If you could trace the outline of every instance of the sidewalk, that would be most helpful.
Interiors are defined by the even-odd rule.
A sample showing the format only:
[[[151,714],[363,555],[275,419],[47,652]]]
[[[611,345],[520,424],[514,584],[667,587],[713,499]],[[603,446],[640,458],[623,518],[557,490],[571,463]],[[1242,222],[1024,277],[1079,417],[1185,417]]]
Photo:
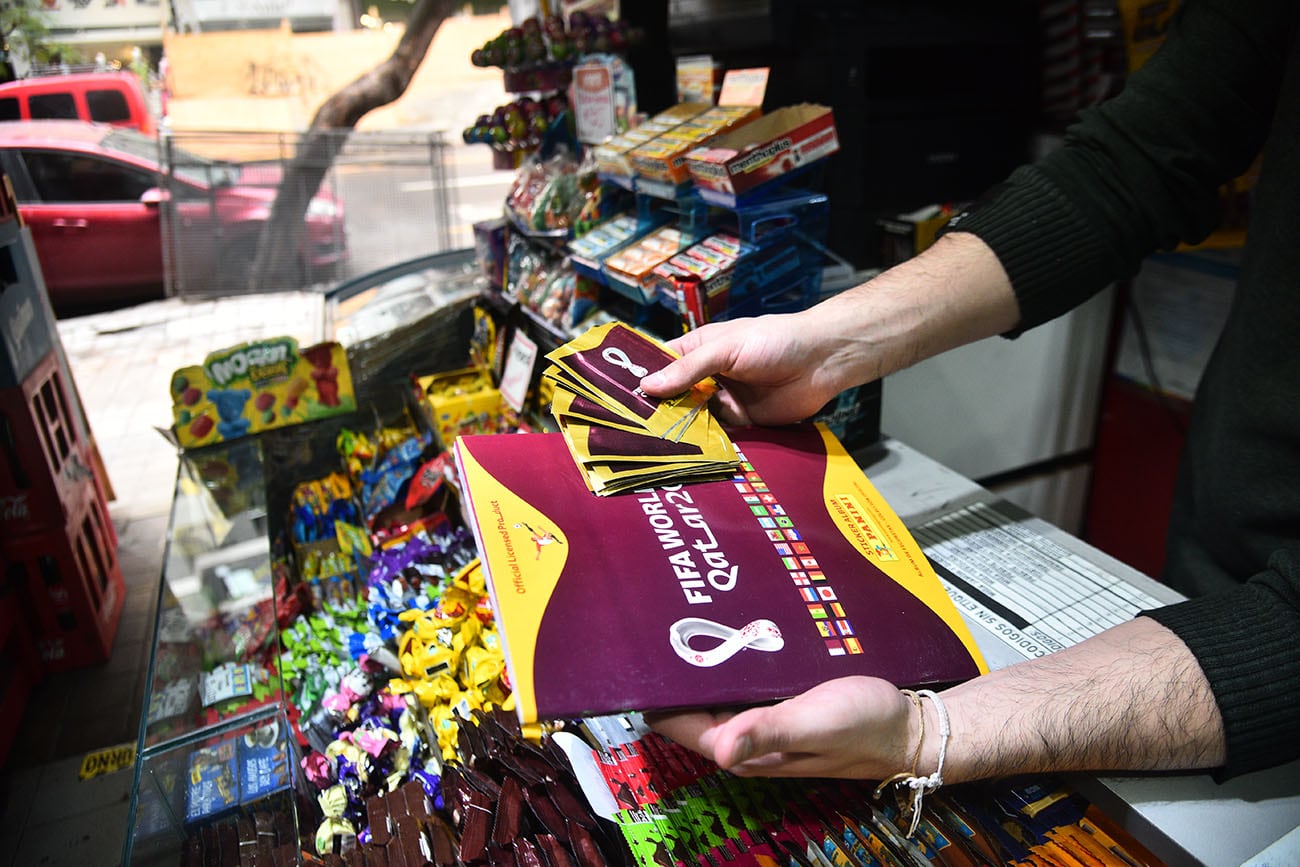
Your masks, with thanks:
[[[115,496],[109,508],[119,537],[119,557],[127,592],[111,660],[101,665],[47,677],[30,698],[17,739],[0,779],[0,865],[109,865],[118,863],[127,830],[132,767],[84,781],[78,777],[84,755],[91,752],[136,741],[142,708],[177,460],[173,447],[156,431],[171,424],[170,378],[174,369],[202,362],[208,352],[259,338],[287,335],[308,346],[323,339],[323,297],[314,293],[280,293],[191,302],[169,299],[119,311],[60,321],[59,334]]]

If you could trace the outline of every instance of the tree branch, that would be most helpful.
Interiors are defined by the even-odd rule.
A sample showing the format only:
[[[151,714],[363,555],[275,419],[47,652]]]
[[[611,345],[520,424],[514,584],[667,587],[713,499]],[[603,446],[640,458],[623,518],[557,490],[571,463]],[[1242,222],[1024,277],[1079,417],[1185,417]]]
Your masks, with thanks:
[[[383,63],[362,75],[330,97],[321,105],[300,141],[294,156],[286,166],[270,215],[260,234],[257,250],[248,272],[247,289],[254,290],[284,281],[293,275],[305,237],[305,215],[311,200],[316,194],[323,179],[346,142],[348,133],[366,113],[397,100],[405,91],[424,58],[440,26],[457,6],[457,0],[417,0],[407,21],[405,30],[393,52]]]

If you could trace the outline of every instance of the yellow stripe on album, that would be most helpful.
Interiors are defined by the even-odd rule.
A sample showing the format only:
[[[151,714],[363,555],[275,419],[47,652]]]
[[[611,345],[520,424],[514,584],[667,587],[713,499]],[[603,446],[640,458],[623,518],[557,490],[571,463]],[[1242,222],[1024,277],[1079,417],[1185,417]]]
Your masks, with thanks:
[[[827,448],[826,474],[823,482],[823,500],[830,516],[845,539],[869,561],[937,614],[960,640],[981,672],[986,673],[988,668],[968,628],[919,546],[909,534],[891,532],[890,527],[902,524],[840,442],[823,423],[816,425]]]
[[[492,582],[497,618],[513,623],[507,657],[511,663],[512,688],[524,719],[536,719],[534,679],[537,637],[546,608],[565,566],[570,548],[568,541],[550,518],[530,505],[483,469],[468,449],[460,449],[465,474],[474,478],[474,504],[481,530],[483,556]]]

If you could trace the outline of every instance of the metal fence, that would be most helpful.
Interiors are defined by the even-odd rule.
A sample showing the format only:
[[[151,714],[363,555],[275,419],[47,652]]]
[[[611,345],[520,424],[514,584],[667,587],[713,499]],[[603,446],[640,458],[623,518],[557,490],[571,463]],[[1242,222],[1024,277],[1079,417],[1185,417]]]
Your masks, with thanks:
[[[302,237],[271,247],[283,253],[264,280],[250,280],[263,232],[285,172],[303,143],[302,133],[166,132],[160,138],[163,173],[161,219],[167,296],[197,297],[310,288],[325,291],[342,281],[410,259],[451,249],[456,192],[446,141],[440,132],[411,133],[339,131],[330,151],[336,156],[303,157],[305,168],[323,174],[319,187],[295,227]]]

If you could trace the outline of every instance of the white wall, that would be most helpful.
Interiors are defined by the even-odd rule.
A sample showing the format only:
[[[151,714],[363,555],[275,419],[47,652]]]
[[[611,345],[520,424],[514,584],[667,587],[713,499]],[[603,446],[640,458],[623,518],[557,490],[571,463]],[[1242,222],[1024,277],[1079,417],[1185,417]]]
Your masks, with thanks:
[[[1113,296],[1110,288],[1072,312],[1012,340],[996,336],[943,354],[885,378],[882,394],[882,431],[971,478],[978,479],[1090,447],[1094,439]],[[1000,491],[1006,498],[1070,532],[1078,532],[1082,521],[1089,473],[1076,469],[1011,485]]]

